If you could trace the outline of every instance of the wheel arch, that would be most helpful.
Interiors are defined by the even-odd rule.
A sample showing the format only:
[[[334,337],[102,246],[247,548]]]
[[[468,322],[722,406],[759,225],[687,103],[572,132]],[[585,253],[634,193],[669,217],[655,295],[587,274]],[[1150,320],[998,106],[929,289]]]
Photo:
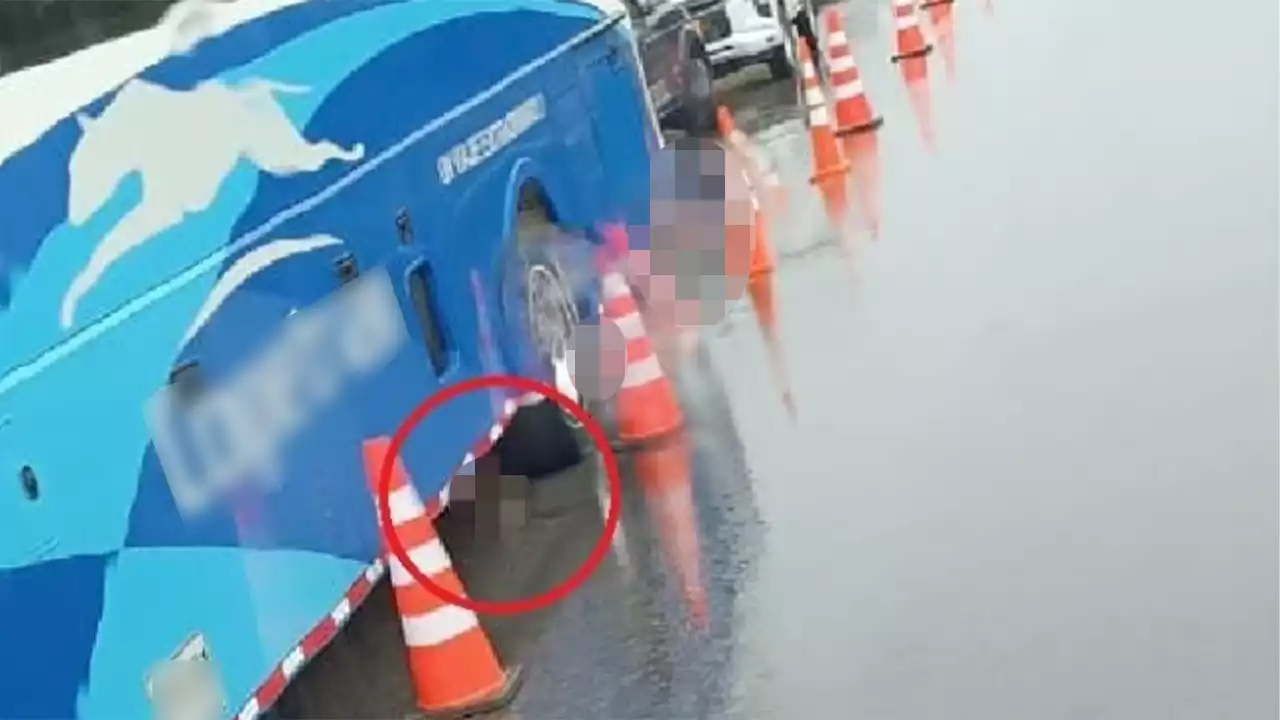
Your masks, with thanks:
[[[493,261],[493,276],[498,278],[496,290],[500,318],[504,331],[500,344],[507,367],[518,371],[527,365],[530,338],[523,338],[526,319],[509,304],[513,282],[523,282],[523,278],[517,278],[512,271],[512,263],[536,258],[550,265],[562,279],[569,279],[561,258],[567,248],[544,241],[551,238],[565,235],[579,238],[593,246],[599,242],[595,232],[582,227],[585,215],[579,207],[580,201],[552,179],[552,175],[543,171],[541,164],[529,157],[517,161],[508,178],[503,209],[503,237]],[[593,293],[591,297],[576,297],[575,304],[579,319],[595,313],[583,311],[592,308],[595,298]],[[545,233],[530,232],[531,228],[540,228],[550,231]]]
[[[524,196],[535,193],[556,221],[562,215],[558,208],[565,204],[556,199],[565,197],[567,193],[557,188],[555,183],[541,167],[539,162],[532,158],[525,157],[520,159],[514,164],[507,180],[503,204],[503,234],[502,251],[508,251],[513,243],[517,242],[521,219],[521,201]]]

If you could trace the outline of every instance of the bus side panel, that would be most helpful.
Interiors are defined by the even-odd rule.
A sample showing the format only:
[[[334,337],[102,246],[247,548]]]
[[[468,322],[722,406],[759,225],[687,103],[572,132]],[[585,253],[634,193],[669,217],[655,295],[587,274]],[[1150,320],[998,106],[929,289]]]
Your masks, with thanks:
[[[652,124],[639,69],[636,64],[631,38],[625,28],[617,27],[599,38],[583,52],[581,60],[595,111],[592,119],[609,188],[616,204],[615,210],[630,224],[638,226],[647,225],[649,220],[649,168],[651,147],[656,147],[655,130]]]
[[[510,152],[491,161],[475,182],[484,184],[460,196],[450,216],[455,224],[449,236],[475,250],[488,312],[495,329],[506,371],[550,382],[554,380],[531,345],[524,308],[512,305],[520,301],[524,270],[517,248],[517,202],[520,189],[526,182],[538,185],[544,193],[557,226],[573,240],[557,244],[551,251],[578,295],[591,295],[594,274],[588,242],[594,226],[606,215],[611,196],[602,181],[603,174],[591,124],[593,109],[581,85],[574,55],[566,55],[493,99],[491,108],[477,110],[477,118],[491,117],[536,95],[545,97],[547,117],[512,145]],[[494,206],[503,208],[499,216],[492,212]]]
[[[467,104],[465,113],[448,119],[402,152],[393,171],[383,169],[349,190],[361,222],[337,216],[350,210],[322,207],[312,210],[350,227],[349,235],[361,266],[377,261],[394,248],[401,270],[420,262],[429,266],[437,284],[435,299],[454,355],[440,382],[446,385],[478,374],[480,368],[475,340],[478,324],[470,280],[472,270],[479,272],[489,301],[488,314],[500,321],[497,291],[510,256],[506,243],[513,237],[515,205],[508,179],[516,176],[516,158],[527,160],[523,171],[545,186],[561,219],[572,227],[588,227],[600,217],[600,173],[585,95],[577,84],[571,53],[558,56]],[[412,37],[396,44],[354,72],[308,124],[307,134],[322,137],[364,126],[372,130],[359,138],[370,149],[386,148],[421,127],[424,120],[443,117],[482,88],[504,79],[515,65],[513,58],[533,59],[550,52],[576,34],[588,31],[597,19],[518,11],[458,18],[433,31],[429,38]],[[537,98],[548,115],[521,133],[509,146],[462,172],[451,170],[447,179],[441,176],[441,163],[523,103]],[[324,180],[318,175],[286,180],[268,179],[242,224],[245,228],[266,218],[281,198],[298,196],[304,188]],[[514,349],[522,336],[496,325],[508,371],[533,371],[516,359],[526,354]],[[466,69],[467,84],[442,82],[440,75],[425,70],[452,65]],[[394,221],[402,209],[412,222],[413,238],[400,245]],[[399,80],[395,92],[385,92],[386,77]],[[455,403],[472,403],[476,398],[462,398]],[[510,38],[495,45],[493,37]]]
[[[143,677],[193,633],[202,633],[220,670],[230,704],[239,703],[328,611],[379,548],[360,442],[392,432],[398,420],[438,386],[408,302],[405,271],[418,258],[439,260],[443,314],[455,327],[455,378],[476,373],[471,302],[460,270],[480,266],[506,229],[481,224],[476,250],[449,255],[443,243],[462,249],[470,222],[503,217],[507,178],[485,182],[483,165],[447,189],[432,188],[436,159],[460,138],[491,121],[504,100],[525,96],[516,87],[465,110],[456,129],[384,155],[400,137],[437,115],[430,87],[410,99],[386,89],[386,77],[355,76],[391,43],[482,7],[493,23],[514,6],[538,8],[584,29],[599,18],[577,5],[547,0],[430,1],[377,6],[285,43],[260,60],[219,75],[233,85],[264,80],[289,129],[284,139],[344,156],[309,173],[298,166],[282,174],[242,162],[221,179],[212,202],[147,241],[127,271],[105,273],[95,307],[152,292],[111,319],[69,339],[52,330],[68,280],[138,195],[139,185],[121,187],[110,199],[116,209],[82,226],[65,223],[40,242],[26,274],[13,287],[14,301],[0,320],[0,338],[30,327],[61,343],[57,352],[10,373],[22,357],[8,354],[0,378],[0,469],[12,477],[29,464],[41,478],[38,504],[7,494],[0,498],[0,519],[20,519],[25,535],[0,541],[0,624],[5,666],[37,670],[0,694],[0,717],[146,717],[149,713]],[[174,480],[159,461],[143,409],[177,363],[195,361],[203,382],[218,389],[254,367],[265,378],[288,378],[295,365],[261,370],[290,323],[305,322],[330,304],[341,286],[334,262],[349,252],[366,279],[384,270],[407,328],[406,340],[376,374],[346,378],[327,404],[311,408],[293,434],[280,440],[276,467],[255,467],[207,504],[183,513],[174,495]],[[431,495],[486,426],[490,409],[477,397],[428,419],[404,448],[405,464],[424,494]],[[121,128],[146,142],[182,131],[185,116],[150,113]],[[393,222],[396,209],[424,203],[414,244],[399,245]],[[543,123],[525,149],[545,166],[556,157],[534,148],[555,143],[550,123]],[[446,221],[438,237],[431,234],[431,210],[454,204],[475,208]],[[509,69],[527,60],[503,52],[490,25],[488,51]],[[192,251],[211,260],[173,279],[155,275],[189,263]],[[67,164],[66,147],[43,146],[49,165]],[[247,244],[227,248],[228,239],[267,223]],[[183,99],[181,88],[159,88],[170,109]],[[441,38],[424,32],[414,38],[423,49],[439,45]],[[529,14],[510,13],[507,22],[530,31]],[[183,141],[205,149],[223,139],[211,135]],[[518,151],[511,150],[494,159],[509,166]],[[458,78],[429,67],[422,77]],[[360,176],[329,189],[347,170]],[[579,201],[575,215],[586,217],[590,201]],[[480,48],[475,34],[458,41]]]
[[[515,164],[504,167],[507,178],[506,226],[510,235],[516,226],[516,203],[520,186],[531,180],[542,187],[551,201],[557,222],[564,229],[571,232],[587,231],[600,218],[600,208],[608,193],[603,185],[603,171],[591,121],[594,109],[584,87],[575,52],[562,55],[546,65],[537,75],[523,80],[516,94],[523,97],[542,92],[547,100],[548,118],[544,131],[530,137],[513,156],[521,158]]]

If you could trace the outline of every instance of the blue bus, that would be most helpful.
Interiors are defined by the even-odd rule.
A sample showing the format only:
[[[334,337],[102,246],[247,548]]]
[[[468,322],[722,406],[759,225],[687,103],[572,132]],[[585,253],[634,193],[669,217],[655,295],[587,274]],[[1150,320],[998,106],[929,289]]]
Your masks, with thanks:
[[[298,671],[344,624],[385,568],[361,451],[364,440],[389,436],[414,406],[441,387],[494,371],[552,380],[574,326],[598,307],[589,287],[571,282],[560,260],[565,242],[593,243],[599,222],[645,220],[648,158],[661,141],[642,79],[627,11],[614,0],[239,0],[199,3],[35,0],[0,4],[0,718],[164,718],[183,712],[181,697],[160,697],[155,675],[175,661],[199,660],[210,672],[220,716],[249,718],[267,710]],[[422,497],[445,501],[453,470],[492,443],[504,426],[530,476],[569,462],[573,427],[538,399],[476,396],[458,399],[422,423],[401,455]]]

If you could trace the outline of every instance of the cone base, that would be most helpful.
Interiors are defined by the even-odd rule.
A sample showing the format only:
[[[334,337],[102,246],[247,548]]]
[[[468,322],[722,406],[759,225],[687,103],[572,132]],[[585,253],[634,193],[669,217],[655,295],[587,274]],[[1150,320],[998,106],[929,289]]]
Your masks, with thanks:
[[[810,184],[818,184],[838,175],[842,175],[848,172],[851,167],[847,160],[845,160],[836,165],[830,166],[820,171],[813,174],[810,178]]]
[[[747,290],[749,293],[750,285],[765,279],[773,274],[777,264],[771,260],[766,264],[762,265],[749,271],[747,278]]]
[[[841,137],[879,129],[884,124],[883,116],[877,116],[863,123],[837,128],[835,132],[836,137]]]
[[[773,273],[763,273],[759,276],[753,277],[750,286],[751,303],[764,332],[768,335],[772,335],[777,322],[775,304],[771,285],[768,281]]]
[[[933,48],[933,43],[926,43],[923,47],[909,52],[896,54],[891,57],[891,61],[896,63],[902,60],[925,56],[932,52]]]
[[[674,387],[666,376],[664,368],[664,375],[658,380],[638,388],[622,389],[617,405],[618,420],[616,437],[623,443],[634,444],[665,437],[683,427],[684,419]]]
[[[503,685],[493,694],[465,704],[441,708],[421,709],[417,712],[407,716],[406,720],[453,720],[491,712],[503,708],[511,702],[522,685],[524,673],[523,665],[515,665],[507,668]]]
[[[953,4],[955,0],[927,0],[918,6],[923,9],[936,6]]]
[[[632,448],[642,448],[657,442],[664,440],[682,428],[683,422],[677,421],[650,429],[643,433],[619,433],[617,440],[623,447]]]

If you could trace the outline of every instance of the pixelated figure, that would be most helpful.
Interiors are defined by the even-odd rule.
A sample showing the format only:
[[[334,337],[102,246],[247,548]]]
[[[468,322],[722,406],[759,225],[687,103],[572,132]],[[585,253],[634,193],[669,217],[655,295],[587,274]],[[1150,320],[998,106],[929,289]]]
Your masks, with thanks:
[[[590,324],[579,327],[573,339],[573,348],[569,358],[569,371],[574,384],[583,399],[601,401],[613,398],[621,387],[626,368],[626,342],[619,327],[610,319],[602,318],[598,324]]]
[[[750,193],[740,161],[714,141],[686,139],[673,143],[656,156],[650,170],[650,216],[646,261],[635,279],[647,306],[646,313],[651,333],[664,340],[721,322],[730,304],[744,296],[750,260],[751,230],[753,215]]]
[[[825,71],[819,59],[821,55],[818,38],[813,26],[811,13],[808,4],[805,0],[784,0],[785,9],[796,34],[808,47],[810,53],[814,60],[815,69],[820,78],[824,75]]]
[[[527,477],[502,475],[499,470],[499,459],[495,453],[491,453],[476,460],[473,467],[458,474],[452,482],[450,495],[451,513],[464,521],[465,525],[474,528],[475,547],[479,549],[491,548],[513,539],[529,521],[529,481]]]

